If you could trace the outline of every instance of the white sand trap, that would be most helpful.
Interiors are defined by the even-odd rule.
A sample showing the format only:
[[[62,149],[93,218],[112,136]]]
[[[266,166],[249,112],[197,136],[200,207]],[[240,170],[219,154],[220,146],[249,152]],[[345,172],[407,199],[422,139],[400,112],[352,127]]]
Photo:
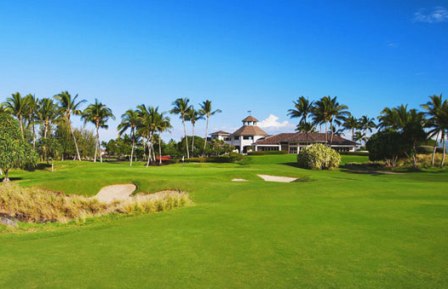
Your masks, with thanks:
[[[239,178],[235,178],[231,180],[233,181],[231,182],[247,182],[247,180],[245,179]]]
[[[115,200],[124,201],[122,200],[127,200],[129,199],[131,194],[136,190],[136,186],[133,184],[121,184],[119,185],[114,185],[103,187],[96,196],[96,197],[99,201],[109,203],[114,201]]]
[[[281,176],[263,175],[259,174],[257,175],[265,181],[270,182],[276,182],[289,183],[297,180],[297,178],[285,177]]]

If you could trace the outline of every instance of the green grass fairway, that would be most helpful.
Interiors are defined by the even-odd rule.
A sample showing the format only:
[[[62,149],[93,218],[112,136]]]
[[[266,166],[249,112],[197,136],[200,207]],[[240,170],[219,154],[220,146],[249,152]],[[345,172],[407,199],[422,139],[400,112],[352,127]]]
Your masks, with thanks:
[[[380,174],[363,174],[340,171],[308,171],[295,167],[295,156],[287,155],[251,157],[243,164],[183,164],[146,168],[139,164],[130,168],[127,163],[84,163],[68,162],[56,163],[56,171],[14,172],[10,176],[21,178],[20,183],[25,186],[37,186],[53,190],[94,196],[103,185],[134,182],[142,192],[177,188],[188,191],[196,205],[159,214],[117,218],[105,218],[82,226],[64,225],[34,232],[0,233],[0,288],[10,289],[17,288],[169,288],[215,289],[222,288],[320,288],[437,289],[448,288],[448,171],[430,171],[392,175]],[[266,183],[255,174],[299,177],[303,181],[291,183]],[[365,157],[350,156],[343,159],[348,162],[365,160]],[[241,183],[231,182],[231,178],[246,178],[248,182]]]

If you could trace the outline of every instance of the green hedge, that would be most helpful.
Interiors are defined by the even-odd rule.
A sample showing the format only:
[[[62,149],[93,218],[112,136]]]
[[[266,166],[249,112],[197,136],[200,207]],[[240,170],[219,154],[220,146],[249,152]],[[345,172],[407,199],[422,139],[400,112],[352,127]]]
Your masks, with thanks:
[[[267,155],[277,155],[288,154],[288,152],[286,151],[251,151],[253,152],[249,152],[248,155],[252,156]]]
[[[354,152],[341,152],[338,154],[343,155],[347,155],[362,156],[369,156],[369,152],[367,151],[356,151]]]
[[[207,163],[205,162],[212,163],[231,163],[238,162],[244,159],[244,156],[238,153],[231,153],[228,155],[219,156],[213,157],[193,157],[189,159],[184,159],[185,164],[186,163]]]

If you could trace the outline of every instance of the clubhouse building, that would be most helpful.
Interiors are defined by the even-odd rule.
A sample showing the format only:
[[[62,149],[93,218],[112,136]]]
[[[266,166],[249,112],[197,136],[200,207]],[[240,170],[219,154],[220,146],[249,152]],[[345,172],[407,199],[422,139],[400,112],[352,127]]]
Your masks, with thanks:
[[[222,131],[218,131],[210,134],[211,138],[221,140],[235,147],[236,150],[241,153],[246,153],[250,151],[285,151],[292,154],[296,154],[300,153],[300,149],[309,145],[317,143],[328,144],[332,148],[340,152],[344,152],[355,151],[357,144],[340,136],[335,134],[332,137],[331,134],[319,133],[315,132],[311,133],[303,133],[299,132],[291,133],[282,133],[270,136],[263,130],[257,126],[258,121],[254,116],[249,116],[242,120],[243,126],[234,132],[230,133]]]

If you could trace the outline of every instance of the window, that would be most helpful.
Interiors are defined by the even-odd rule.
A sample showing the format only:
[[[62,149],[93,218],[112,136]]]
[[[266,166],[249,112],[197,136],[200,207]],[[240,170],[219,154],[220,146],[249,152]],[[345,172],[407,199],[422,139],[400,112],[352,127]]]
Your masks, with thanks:
[[[246,140],[252,140],[253,138],[253,136],[243,136],[243,139]]]

